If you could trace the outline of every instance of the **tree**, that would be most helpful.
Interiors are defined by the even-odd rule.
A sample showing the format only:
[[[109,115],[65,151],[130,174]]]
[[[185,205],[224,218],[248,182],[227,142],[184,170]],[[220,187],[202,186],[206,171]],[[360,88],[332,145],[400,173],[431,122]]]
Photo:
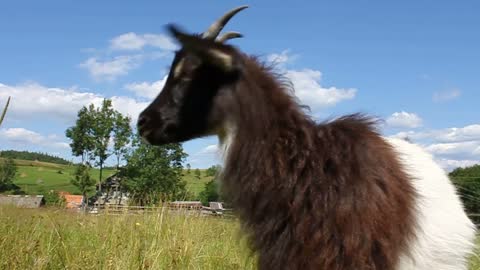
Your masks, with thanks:
[[[194,174],[197,179],[200,180],[201,176],[201,171],[197,168],[196,170],[195,168]]]
[[[88,202],[87,198],[88,192],[92,191],[95,184],[95,180],[90,176],[90,169],[89,165],[81,164],[79,164],[76,168],[74,173],[74,177],[75,178],[71,179],[71,183],[79,189],[84,198],[86,205]]]
[[[44,195],[45,204],[48,206],[64,207],[66,203],[66,201],[64,197],[60,195],[58,191],[52,190],[45,192],[40,191],[41,189],[38,192]]]
[[[74,156],[81,156],[82,162],[83,163],[89,159],[91,155],[90,153],[94,150],[94,138],[91,130],[94,119],[94,114],[95,112],[93,103],[88,108],[84,107],[78,112],[76,121],[75,126],[71,127],[66,130],[66,137],[70,138],[72,142],[70,144],[71,149]]]
[[[8,96],[7,102],[4,108],[0,117],[0,127],[2,123],[6,114],[11,98],[9,97]]]
[[[205,188],[204,189],[199,195],[201,201],[203,205],[208,205],[209,202],[212,202],[219,201],[220,197],[219,192],[219,187],[218,183],[216,179],[213,179],[205,184]]]
[[[0,192],[8,191],[10,190],[17,189],[19,188],[15,185],[13,183],[17,170],[17,168],[12,158],[6,158],[8,159],[3,159],[0,163]]]
[[[106,160],[110,155],[108,148],[114,126],[115,118],[115,112],[112,107],[112,100],[104,99],[101,107],[96,109],[92,128],[92,134],[94,138],[94,150],[93,150],[95,161],[95,165],[99,167],[99,179],[98,183],[100,184],[102,181],[103,168]],[[101,188],[101,185],[98,186]]]
[[[134,202],[143,205],[150,205],[169,200],[184,199],[188,196],[185,188],[186,184],[181,178],[182,170],[182,164],[187,156],[180,144],[169,144],[162,146],[154,146],[144,143],[137,134],[132,143],[133,150],[126,155],[127,164],[122,171],[122,176],[125,179],[123,183],[125,190],[130,193]]]
[[[219,165],[214,165],[210,167],[206,170],[206,173],[205,171],[206,176],[213,177],[215,177],[219,172],[221,170],[221,166]]]
[[[458,168],[449,173],[449,176],[456,187],[464,206],[467,213],[470,214],[480,214],[480,164],[469,167],[463,168]],[[476,216],[469,217],[476,223],[480,223],[480,217]]]
[[[132,130],[130,124],[131,120],[130,117],[124,117],[121,113],[116,113],[115,118],[113,130],[114,136],[114,141],[113,152],[116,156],[117,160],[117,170],[119,169],[120,159],[126,154],[128,150],[127,146],[130,142],[130,139],[132,135]]]
[[[113,152],[117,157],[117,169],[121,159],[127,151],[127,147],[130,140],[131,133],[130,118],[122,116],[121,114],[113,109],[112,100],[104,99],[100,107],[95,107],[93,103],[87,107],[83,107],[79,112],[75,126],[68,128],[65,135],[72,140],[71,144],[72,152],[75,156],[81,156],[84,164],[88,161],[95,161],[94,165],[99,167],[100,171],[99,176],[98,183],[102,183],[104,165],[107,159]]]
[[[191,166],[188,162],[186,165],[187,169],[187,174],[190,174],[191,170]]]

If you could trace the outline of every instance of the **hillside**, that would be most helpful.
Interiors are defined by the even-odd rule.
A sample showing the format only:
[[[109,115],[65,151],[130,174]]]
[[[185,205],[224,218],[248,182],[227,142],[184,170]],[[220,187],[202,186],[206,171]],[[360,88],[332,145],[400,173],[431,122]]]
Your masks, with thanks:
[[[42,153],[32,152],[26,151],[4,150],[5,151],[0,151],[0,157],[7,158],[22,160],[38,161],[45,162],[67,165],[71,164],[71,162],[59,157],[48,154]]]
[[[14,183],[20,187],[24,191],[29,194],[39,194],[49,190],[66,191],[73,193],[79,193],[78,189],[69,182],[73,177],[74,169],[74,165],[67,165],[45,162],[25,160],[20,160],[16,159],[15,162],[18,167],[18,171]],[[200,179],[195,177],[192,169],[189,174],[186,170],[183,177],[187,184],[187,189],[195,195],[197,195],[203,190],[206,183],[212,179],[212,177],[205,177],[205,170],[201,170],[201,175]],[[108,168],[104,170],[104,178],[110,176],[115,173],[114,169]],[[98,179],[99,175],[99,169],[92,169],[91,174],[94,179]]]
[[[22,190],[28,194],[39,194],[49,190],[66,191],[73,193],[79,193],[78,189],[69,182],[73,178],[74,170],[74,165],[67,165],[45,162],[25,160],[20,160],[16,159],[15,162],[18,169],[14,183],[19,186]],[[92,169],[91,174],[94,179],[98,179],[99,175],[99,169]],[[114,173],[114,170],[110,169],[104,169],[104,177],[108,177]]]

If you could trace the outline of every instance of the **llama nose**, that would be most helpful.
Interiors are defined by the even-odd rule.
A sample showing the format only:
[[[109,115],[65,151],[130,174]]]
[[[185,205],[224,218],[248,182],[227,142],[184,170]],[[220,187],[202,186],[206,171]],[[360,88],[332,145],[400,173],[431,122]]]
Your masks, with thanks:
[[[139,130],[143,129],[147,124],[149,122],[149,118],[147,116],[143,115],[141,115],[138,120],[137,122],[137,126]]]

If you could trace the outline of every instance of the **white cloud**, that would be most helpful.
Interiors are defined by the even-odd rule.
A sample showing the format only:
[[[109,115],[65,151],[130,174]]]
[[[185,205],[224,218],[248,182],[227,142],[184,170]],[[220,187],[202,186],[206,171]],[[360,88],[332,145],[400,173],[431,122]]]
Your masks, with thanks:
[[[112,101],[113,108],[123,114],[126,115],[130,116],[132,120],[132,124],[135,124],[137,120],[139,113],[149,105],[149,102],[140,102],[132,98],[121,96],[115,96],[110,98]]]
[[[410,113],[403,111],[399,112],[397,112],[393,113],[390,117],[387,118],[386,122],[389,126],[397,128],[417,128],[421,126],[422,126],[422,120],[419,116],[414,113]]]
[[[75,88],[66,89],[51,87],[46,87],[34,82],[27,83],[14,86],[5,85],[0,83],[0,99],[3,100],[12,95],[12,100],[9,109],[9,116],[18,119],[29,119],[33,117],[42,117],[65,120],[71,120],[82,106],[92,103],[97,104],[101,104],[103,97],[97,94],[88,92],[80,92]]]
[[[267,61],[272,63],[276,65],[283,66],[288,63],[290,63],[296,60],[299,57],[296,55],[292,55],[290,54],[290,50],[285,50],[280,53],[274,53],[267,55]]]
[[[452,89],[446,91],[436,92],[434,93],[432,98],[434,102],[442,102],[452,100],[457,98],[461,95],[461,91],[458,89]]]
[[[59,141],[59,136],[55,135],[51,135],[45,136],[33,131],[23,128],[11,128],[5,129],[0,130],[0,138],[2,138],[6,141],[14,144],[25,145],[29,145],[45,147],[49,147],[57,149],[68,149],[69,147],[68,143]]]
[[[437,159],[437,162],[447,171],[451,171],[456,168],[461,167],[463,168],[471,166],[478,164],[480,164],[480,160],[461,160],[443,159]]]
[[[12,96],[12,100],[9,108],[9,117],[19,120],[30,120],[35,117],[44,118],[50,121],[59,120],[63,123],[73,123],[78,111],[83,107],[92,103],[97,106],[101,104],[102,101],[105,97],[99,94],[88,92],[81,92],[74,88],[66,89],[46,87],[34,82],[14,86],[10,86],[0,83],[0,100],[6,100],[7,96]],[[140,102],[132,98],[121,96],[113,96],[112,101],[113,107],[122,113],[130,115],[135,121],[140,111],[149,104],[145,102]]]
[[[458,155],[460,154],[469,156],[473,156],[480,151],[480,141],[469,141],[467,142],[442,143],[437,143],[428,145],[425,149],[433,154],[438,155]]]
[[[459,128],[455,127],[435,130],[413,131],[409,131],[399,132],[391,137],[404,138],[410,138],[413,142],[421,144],[426,151],[430,152],[443,167],[449,171],[457,167],[461,167],[470,166],[476,164],[480,164],[480,124],[474,124]]]
[[[150,46],[166,50],[173,50],[177,47],[170,38],[164,35],[160,34],[138,34],[130,32],[118,36],[110,40],[110,48],[113,50],[141,50],[146,46]]]
[[[480,124],[473,124],[458,128],[456,127],[434,130],[418,131],[420,132],[412,131],[408,131],[400,132],[394,135],[394,137],[404,138],[407,137],[411,139],[417,140],[421,140],[428,139],[437,142],[460,142],[480,140]]]
[[[288,68],[287,66],[298,58],[298,55],[292,55],[289,50],[285,50],[280,53],[273,53],[266,56],[266,61],[272,63],[290,80],[294,87],[295,92],[294,93],[300,100],[302,104],[308,105],[313,111],[321,110],[327,107],[333,106],[342,101],[352,99],[355,97],[357,90],[353,88],[346,89],[334,87],[325,87],[321,85],[322,74],[319,70],[307,69],[297,70]]]
[[[302,103],[308,105],[314,110],[332,106],[342,101],[352,99],[355,97],[357,90],[353,88],[345,89],[330,87],[326,88],[320,85],[321,77],[321,72],[316,70],[308,69],[304,69],[302,70],[287,70],[286,77],[290,79],[294,86],[295,90],[295,95],[300,99]]]
[[[136,95],[137,96],[152,99],[154,98],[160,93],[164,86],[166,82],[168,76],[164,76],[164,78],[158,81],[152,82],[153,83],[148,82],[134,83],[126,84],[124,87],[129,90],[135,93]]]
[[[215,155],[219,154],[219,148],[217,144],[212,144],[214,145],[209,145],[203,148],[198,154],[203,155],[208,154],[208,155],[212,154]]]
[[[87,60],[80,64],[80,67],[86,69],[94,79],[99,81],[104,80],[112,81],[113,80],[120,76],[128,74],[129,71],[138,67],[141,63],[144,58],[140,55],[120,55],[122,56],[117,56],[110,60],[103,61],[93,57],[88,58]]]

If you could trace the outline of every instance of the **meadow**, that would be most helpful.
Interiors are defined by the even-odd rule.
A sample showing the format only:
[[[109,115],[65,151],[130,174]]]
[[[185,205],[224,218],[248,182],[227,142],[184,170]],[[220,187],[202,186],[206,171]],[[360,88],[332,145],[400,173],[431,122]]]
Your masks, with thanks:
[[[166,211],[159,211],[153,214],[137,215],[93,215],[74,213],[52,208],[40,209],[17,209],[10,207],[0,207],[0,269],[132,269],[255,269],[255,257],[249,252],[244,239],[239,234],[239,226],[237,220],[214,217],[204,217],[181,214],[173,214]]]
[[[50,190],[63,191],[67,191],[74,194],[79,194],[78,189],[69,182],[73,177],[75,167],[70,165],[64,165],[52,163],[23,160],[15,160],[18,169],[14,183],[19,186],[22,190],[28,194],[41,194]],[[187,190],[194,194],[196,196],[203,190],[206,183],[213,178],[205,175],[205,170],[201,170],[201,177],[197,178],[194,174],[194,169],[189,172],[185,170],[183,174],[183,179],[187,184]],[[114,174],[116,170],[110,169],[104,169],[103,174],[103,179]],[[91,170],[91,176],[95,179],[99,179],[99,170],[95,168]]]
[[[215,217],[204,217],[159,211],[152,214],[136,215],[92,215],[69,212],[54,208],[32,209],[20,209],[2,206],[0,210],[0,269],[110,269],[255,269],[255,256],[249,252],[245,240],[241,235],[238,220]],[[470,270],[480,269],[479,252],[470,259]]]

